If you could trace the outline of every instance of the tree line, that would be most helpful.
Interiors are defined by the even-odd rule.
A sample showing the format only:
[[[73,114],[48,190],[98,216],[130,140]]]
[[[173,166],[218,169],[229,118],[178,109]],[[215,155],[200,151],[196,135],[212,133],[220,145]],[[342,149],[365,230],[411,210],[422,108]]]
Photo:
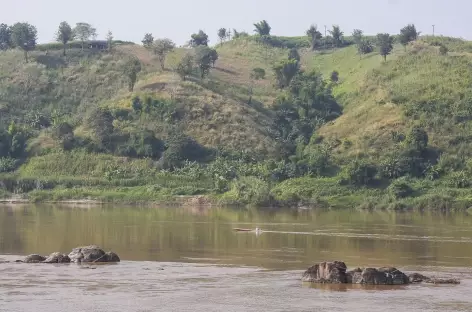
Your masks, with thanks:
[[[38,32],[36,27],[26,22],[19,22],[10,26],[4,23],[0,24],[0,50],[5,50],[17,48],[22,49],[25,55],[25,61],[28,62],[28,52],[34,50],[37,44],[37,40]],[[97,35],[96,29],[90,24],[82,22],[77,23],[73,29],[68,22],[64,21],[59,25],[55,35],[56,41],[63,44],[63,55],[66,55],[66,48],[68,43],[74,40],[80,41],[82,50],[83,50],[86,42],[92,38],[95,39]],[[106,36],[110,49],[113,38],[112,32],[110,30]]]

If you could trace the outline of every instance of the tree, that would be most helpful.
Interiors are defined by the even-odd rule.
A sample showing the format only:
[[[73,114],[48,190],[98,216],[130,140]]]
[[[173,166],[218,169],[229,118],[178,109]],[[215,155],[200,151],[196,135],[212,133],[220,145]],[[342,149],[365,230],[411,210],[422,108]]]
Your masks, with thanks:
[[[226,28],[220,28],[218,32],[218,36],[220,40],[221,45],[222,45],[224,41],[227,37],[227,32]]]
[[[383,55],[385,62],[387,57],[391,52],[392,52],[393,48],[394,37],[390,35],[387,33],[379,33],[377,36],[377,43],[379,48],[379,52],[382,57]]]
[[[335,71],[334,70],[331,74],[330,79],[332,83],[337,83],[339,80],[339,72]]]
[[[11,48],[12,47],[11,36],[11,28],[7,25],[2,23],[1,25],[0,23],[0,50],[6,50]]]
[[[217,60],[218,60],[219,56],[216,50],[215,49],[211,49],[210,54],[210,59],[212,63],[213,68],[214,67]]]
[[[338,47],[342,44],[343,40],[343,36],[345,34],[341,31],[339,26],[337,25],[333,25],[332,30],[329,31],[333,39],[333,41],[336,47]]]
[[[148,49],[151,48],[154,41],[154,38],[152,34],[150,33],[146,33],[142,41],[143,46]]]
[[[310,39],[311,45],[311,49],[314,51],[318,40],[322,38],[322,36],[321,32],[319,32],[316,25],[312,24],[308,30],[306,32],[307,35]]]
[[[216,60],[217,56],[218,56],[216,51],[206,46],[200,46],[196,48],[195,53],[195,62],[200,72],[200,78],[202,79],[209,74],[210,69],[212,65]]]
[[[445,45],[441,45],[439,49],[439,53],[442,55],[447,55],[448,53],[448,49]]]
[[[113,33],[109,30],[106,36],[107,43],[108,47],[108,50],[109,52],[112,51],[113,39]]]
[[[373,50],[373,46],[371,42],[367,39],[365,39],[363,35],[363,31],[359,29],[355,29],[352,34],[352,36],[357,47],[357,50],[360,57],[362,57],[362,53],[363,54],[371,53]]]
[[[426,131],[422,128],[420,126],[414,125],[408,134],[405,143],[411,148],[418,151],[423,151],[427,148],[428,144],[428,135]]]
[[[165,61],[167,54],[173,51],[175,47],[175,43],[171,40],[167,38],[163,38],[165,39],[157,39],[154,43],[154,52],[158,57],[162,70],[166,69],[165,68]]]
[[[124,66],[123,71],[124,69],[124,74],[128,77],[129,81],[129,90],[131,93],[134,89],[135,84],[137,80],[137,76],[138,74],[141,70],[141,65],[140,61],[136,58],[133,57],[128,60],[127,61]]]
[[[266,73],[264,69],[260,68],[255,68],[251,71],[250,78],[251,84],[249,90],[249,98],[248,103],[251,104],[252,102],[253,89],[254,87],[255,81],[265,79],[265,77]]]
[[[295,48],[291,48],[293,49],[290,49],[288,56],[288,60],[293,59],[299,62],[300,60],[300,56],[297,49]]]
[[[37,33],[37,28],[27,23],[17,23],[12,26],[11,31],[11,39],[13,46],[23,49],[25,57],[25,61],[28,62],[28,51],[32,50],[36,47]]]
[[[276,76],[277,84],[278,88],[284,88],[288,86],[295,75],[299,72],[300,66],[298,61],[294,59],[289,59],[280,62],[273,67],[274,72]]]
[[[352,34],[353,39],[355,44],[360,44],[361,40],[362,42],[363,36],[363,31],[359,29],[354,29],[353,33]]]
[[[90,24],[82,22],[78,22],[80,23],[77,23],[73,31],[74,35],[74,37],[78,38],[81,42],[81,47],[83,51],[85,42],[91,38],[95,38],[97,36],[96,29],[91,26]]]
[[[416,40],[418,37],[420,33],[419,32],[418,33],[414,24],[409,24],[400,30],[399,41],[405,48],[406,51],[406,46],[411,42]]]
[[[87,126],[91,129],[99,146],[103,148],[110,149],[113,137],[114,129],[113,120],[113,116],[109,110],[102,108],[94,108],[89,114],[86,118],[86,122]]]
[[[191,35],[191,40],[190,42],[191,46],[195,47],[200,46],[208,46],[208,42],[209,42],[208,36],[204,31],[200,30],[198,31],[200,32]]]
[[[338,117],[341,113],[341,108],[334,98],[330,87],[323,79],[322,75],[315,71],[307,73],[301,72],[293,78],[290,84],[289,89],[291,95],[294,100],[293,102],[297,105],[299,115],[312,121],[319,119],[323,121],[330,121]]]
[[[362,39],[358,45],[358,51],[361,57],[362,54],[367,54],[373,52],[374,48],[374,46],[369,39]]]
[[[265,20],[264,20],[254,24],[255,28],[254,32],[255,31],[260,36],[270,36],[271,28],[267,21]]]
[[[57,41],[62,43],[63,45],[63,54],[65,57],[66,53],[66,44],[70,41],[74,39],[74,34],[71,27],[67,22],[64,21],[60,23],[59,28],[56,34],[56,39]]]
[[[183,81],[185,81],[187,76],[191,75],[193,71],[194,65],[194,57],[189,53],[188,52],[181,60],[177,66],[176,71]]]

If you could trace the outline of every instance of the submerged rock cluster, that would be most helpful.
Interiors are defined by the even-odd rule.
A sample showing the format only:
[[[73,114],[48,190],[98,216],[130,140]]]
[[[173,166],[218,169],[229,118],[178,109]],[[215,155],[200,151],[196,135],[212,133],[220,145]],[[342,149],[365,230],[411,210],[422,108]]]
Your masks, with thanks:
[[[449,279],[433,278],[427,277],[418,273],[406,274],[393,267],[373,268],[358,268],[348,271],[345,263],[340,261],[335,261],[333,262],[323,262],[315,265],[307,269],[303,274],[302,281],[314,283],[339,284],[357,284],[380,285],[402,285],[421,282],[439,284],[460,284],[459,280],[455,279]]]
[[[18,260],[15,262],[30,263],[68,263],[72,262],[79,263],[113,263],[120,262],[120,258],[116,253],[112,252],[106,252],[98,246],[94,245],[86,246],[74,248],[68,255],[57,252],[51,254],[47,257],[42,256],[37,254],[28,255],[22,260]]]

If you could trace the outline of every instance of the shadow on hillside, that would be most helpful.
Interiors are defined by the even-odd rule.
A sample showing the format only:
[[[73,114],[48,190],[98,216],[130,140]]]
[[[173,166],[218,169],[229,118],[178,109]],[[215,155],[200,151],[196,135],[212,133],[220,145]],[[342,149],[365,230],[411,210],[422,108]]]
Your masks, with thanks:
[[[234,71],[227,69],[221,68],[216,66],[217,67],[212,68],[214,69],[228,74],[234,75],[236,75],[238,74]]]
[[[66,62],[65,61],[61,56],[53,55],[38,55],[34,57],[36,61],[37,62],[44,65],[49,69],[57,69],[66,66]]]
[[[261,102],[252,99],[250,103],[247,89],[237,85],[232,85],[219,81],[212,80],[204,81],[196,77],[189,77],[188,80],[192,81],[200,86],[220,95],[224,96],[245,104],[253,108],[258,112],[267,116],[268,112]]]
[[[160,91],[164,90],[167,84],[165,83],[159,82],[155,82],[157,83],[153,83],[145,85],[140,88],[143,90]]]

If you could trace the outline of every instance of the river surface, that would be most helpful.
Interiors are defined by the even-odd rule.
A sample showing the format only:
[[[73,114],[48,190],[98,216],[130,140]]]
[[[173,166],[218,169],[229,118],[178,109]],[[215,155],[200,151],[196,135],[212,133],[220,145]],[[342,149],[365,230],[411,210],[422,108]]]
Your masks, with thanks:
[[[16,260],[30,253],[48,254],[57,251],[68,253],[73,247],[95,243],[118,254],[123,261],[115,265],[60,265],[0,263],[0,311],[96,312],[137,311],[330,311],[472,311],[472,216],[467,214],[402,213],[384,212],[286,210],[282,211],[237,209],[102,207],[36,205],[0,205],[0,262]],[[387,287],[307,285],[300,282],[303,271],[317,261],[344,260],[349,268],[390,265],[407,272],[415,271],[434,276],[460,278],[461,285],[415,285]],[[263,234],[233,232],[234,227],[264,229]]]

